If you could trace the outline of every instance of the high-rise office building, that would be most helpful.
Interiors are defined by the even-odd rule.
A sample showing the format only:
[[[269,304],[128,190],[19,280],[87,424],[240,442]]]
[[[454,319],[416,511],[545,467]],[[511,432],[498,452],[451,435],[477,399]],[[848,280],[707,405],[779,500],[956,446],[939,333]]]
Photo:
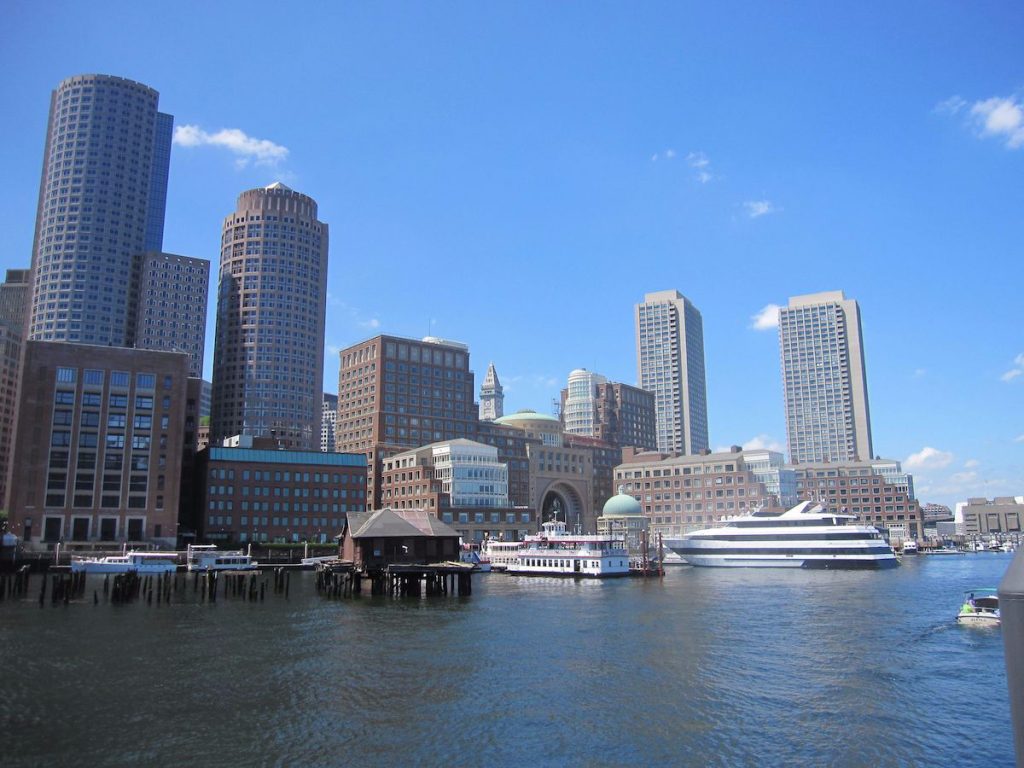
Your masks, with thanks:
[[[200,378],[203,372],[210,261],[160,252],[147,252],[141,256],[135,346],[142,349],[186,352],[189,356],[189,377]]]
[[[643,301],[635,306],[638,382],[640,387],[655,394],[657,450],[664,453],[697,454],[709,447],[702,315],[695,306],[676,290],[647,293]]]
[[[480,389],[479,410],[479,419],[485,421],[493,421],[504,416],[503,405],[504,398],[503,389],[498,378],[494,364],[490,362],[488,366],[485,377]]]
[[[337,418],[338,404],[338,396],[334,394],[324,393],[322,409],[321,440],[320,449],[323,452],[334,452],[336,441],[335,435]]]
[[[33,291],[28,337],[33,339],[76,342],[108,346],[133,346],[137,312],[140,257],[145,251],[161,251],[173,116],[158,112],[159,94],[148,86],[119,77],[92,74],[64,79],[52,93],[38,204],[32,261]]]
[[[812,462],[842,462],[869,460],[873,457],[866,375],[859,308],[856,301],[846,298],[841,290],[793,297],[779,313],[779,336],[790,462],[797,464]]]
[[[0,284],[0,505],[6,497],[6,483],[16,410],[20,373],[20,359],[25,337],[26,314],[31,292],[30,269],[8,269],[4,283]]]
[[[656,422],[655,399],[651,392],[618,382],[608,382],[604,376],[582,369],[576,369],[570,373],[567,388],[561,392],[561,416],[566,434],[594,438],[617,448],[631,446],[653,451],[657,446],[655,426]]]
[[[217,445],[226,437],[240,434],[275,438],[281,447],[316,451],[320,446],[322,415],[322,386],[328,256],[328,225],[318,220],[316,201],[279,183],[240,193],[236,211],[225,218],[223,225],[213,375],[211,443]]]

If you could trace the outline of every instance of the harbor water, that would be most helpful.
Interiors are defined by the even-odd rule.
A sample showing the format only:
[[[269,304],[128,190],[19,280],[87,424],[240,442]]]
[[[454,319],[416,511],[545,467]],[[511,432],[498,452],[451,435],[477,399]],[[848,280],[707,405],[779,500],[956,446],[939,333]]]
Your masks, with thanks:
[[[1013,766],[1013,745],[1000,630],[958,627],[953,620],[966,589],[997,586],[1013,555],[908,556],[901,568],[879,572],[671,568],[664,579],[594,581],[478,575],[470,597],[324,599],[315,593],[313,574],[292,574],[289,596],[268,593],[264,602],[222,597],[203,603],[187,587],[169,603],[111,605],[102,599],[102,578],[89,576],[85,599],[39,607],[37,575],[28,598],[0,603],[0,725],[3,766],[267,765],[272,766],[651,766],[656,765]]]

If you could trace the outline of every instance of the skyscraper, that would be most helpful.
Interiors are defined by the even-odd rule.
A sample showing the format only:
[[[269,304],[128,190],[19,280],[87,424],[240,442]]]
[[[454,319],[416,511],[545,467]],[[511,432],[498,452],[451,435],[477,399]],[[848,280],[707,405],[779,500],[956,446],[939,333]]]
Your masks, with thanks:
[[[135,347],[149,350],[186,352],[189,356],[189,377],[200,378],[203,372],[210,261],[160,252],[147,252],[140,257],[139,296],[135,338]]]
[[[133,346],[140,256],[144,251],[161,251],[173,116],[158,112],[159,94],[148,86],[119,77],[92,74],[64,79],[52,93],[39,196],[32,260],[33,292],[28,338],[118,346]]]
[[[25,337],[26,311],[31,294],[30,271],[26,269],[8,269],[4,283],[0,284],[0,504],[4,503],[10,454],[16,410],[20,372],[20,360]]]
[[[647,293],[642,303],[635,306],[638,383],[641,388],[655,395],[657,450],[666,453],[695,454],[709,448],[702,317],[695,306],[676,290]]]
[[[498,378],[494,364],[490,362],[488,366],[485,376],[480,388],[479,419],[485,421],[492,421],[503,416],[503,388]]]
[[[873,457],[865,366],[859,308],[856,301],[846,298],[841,290],[793,297],[779,313],[779,334],[788,441],[791,462],[795,464],[814,462],[842,462],[869,460]]]
[[[239,434],[274,437],[282,447],[316,451],[320,446],[322,415],[322,386],[328,256],[328,225],[318,220],[316,201],[279,183],[240,193],[236,210],[223,221],[213,374],[211,444],[219,444],[223,438]]]

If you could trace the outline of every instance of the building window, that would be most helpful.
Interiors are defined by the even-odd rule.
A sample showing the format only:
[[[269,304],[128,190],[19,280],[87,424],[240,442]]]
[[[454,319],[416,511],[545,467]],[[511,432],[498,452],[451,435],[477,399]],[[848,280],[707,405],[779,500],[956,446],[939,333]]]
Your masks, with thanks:
[[[74,383],[76,380],[76,375],[77,369],[65,367],[58,367],[57,372],[57,383]]]

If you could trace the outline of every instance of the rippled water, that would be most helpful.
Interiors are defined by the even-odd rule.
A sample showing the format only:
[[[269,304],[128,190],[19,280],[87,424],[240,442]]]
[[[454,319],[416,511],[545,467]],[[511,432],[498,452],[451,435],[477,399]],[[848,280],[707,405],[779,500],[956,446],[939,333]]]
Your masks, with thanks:
[[[957,627],[953,619],[964,589],[997,585],[1012,556],[987,554],[906,560],[903,568],[877,573],[673,568],[664,580],[592,582],[485,575],[476,578],[472,598],[322,600],[315,593],[311,574],[293,575],[289,600],[268,594],[265,604],[220,599],[212,605],[193,602],[191,593],[172,605],[94,606],[90,599],[66,606],[38,608],[36,576],[30,601],[0,603],[0,645],[4,660],[0,685],[0,761],[4,766],[197,765],[388,765],[579,766],[657,765],[1011,766],[1014,756],[1000,631]]]

